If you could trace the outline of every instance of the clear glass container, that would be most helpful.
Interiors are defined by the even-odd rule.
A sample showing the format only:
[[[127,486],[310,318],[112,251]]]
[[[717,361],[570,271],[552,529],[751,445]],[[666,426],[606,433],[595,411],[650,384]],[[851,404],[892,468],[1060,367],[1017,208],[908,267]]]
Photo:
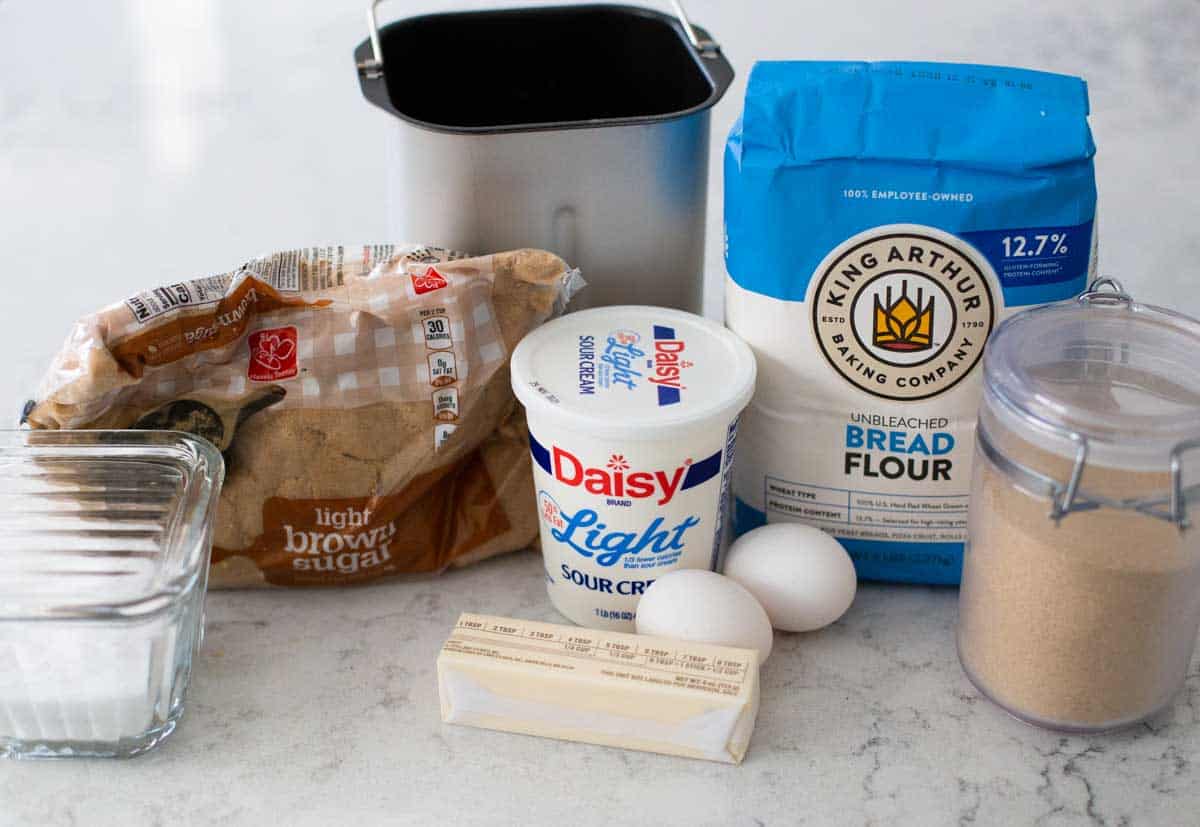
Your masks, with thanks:
[[[1200,344],[1200,322],[1158,307],[1137,304],[1112,280],[1102,280],[1079,299],[1019,313],[997,327],[984,360],[984,396],[979,420],[958,628],[959,657],[968,676],[985,695],[1019,718],[1053,729],[1082,732],[1113,729],[1145,719],[1166,706],[1183,684],[1200,625]]]
[[[25,431],[0,433],[0,757],[132,756],[152,748],[173,731],[181,714],[194,654],[199,646],[212,536],[212,519],[223,477],[223,458],[209,442],[179,432]]]

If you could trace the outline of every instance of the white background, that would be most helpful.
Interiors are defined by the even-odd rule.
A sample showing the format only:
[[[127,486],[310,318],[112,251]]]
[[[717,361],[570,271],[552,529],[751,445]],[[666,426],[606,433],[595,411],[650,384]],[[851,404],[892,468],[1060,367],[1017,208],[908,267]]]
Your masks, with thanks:
[[[0,425],[9,425],[75,318],[140,289],[229,268],[258,253],[317,242],[374,242],[386,238],[384,135],[390,118],[361,99],[350,52],[364,36],[364,0],[58,0],[0,0],[0,355]],[[1008,64],[1079,74],[1090,81],[1098,159],[1101,271],[1124,279],[1142,298],[1200,315],[1200,209],[1200,7],[1195,0],[1098,0],[1091,2],[1006,0],[725,2],[690,0],[689,13],[721,42],[739,78],[713,115],[706,311],[720,315],[721,150],[754,58],[932,59]],[[384,4],[382,17],[511,3],[414,1]],[[569,47],[546,62],[571,59]]]

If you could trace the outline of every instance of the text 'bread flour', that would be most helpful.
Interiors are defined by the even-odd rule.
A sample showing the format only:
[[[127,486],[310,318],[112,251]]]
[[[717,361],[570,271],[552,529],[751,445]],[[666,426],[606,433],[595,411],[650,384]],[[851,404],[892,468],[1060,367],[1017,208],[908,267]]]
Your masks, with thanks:
[[[753,346],[759,361],[758,392],[743,418],[733,482],[737,534],[767,522],[794,520],[816,525],[842,540],[863,579],[956,584],[960,578],[983,350],[993,326],[1016,309],[1071,298],[1081,291],[1094,267],[1096,194],[1086,84],[1078,78],[1024,70],[966,65],[910,63],[765,62],[753,68],[742,117],[732,130],[726,152],[727,325]]]

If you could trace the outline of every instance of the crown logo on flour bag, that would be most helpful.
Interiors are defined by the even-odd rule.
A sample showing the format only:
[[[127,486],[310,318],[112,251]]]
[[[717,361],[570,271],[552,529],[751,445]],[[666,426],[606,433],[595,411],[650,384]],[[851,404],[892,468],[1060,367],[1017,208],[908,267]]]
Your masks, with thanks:
[[[879,291],[875,292],[875,321],[873,343],[877,348],[900,352],[906,352],[929,349],[932,345],[932,329],[935,306],[933,295],[929,297],[928,303],[924,304],[924,290],[918,287],[916,291],[915,304],[908,296],[908,279],[902,279],[900,297],[892,302],[892,286],[886,286],[886,301],[881,303]]]

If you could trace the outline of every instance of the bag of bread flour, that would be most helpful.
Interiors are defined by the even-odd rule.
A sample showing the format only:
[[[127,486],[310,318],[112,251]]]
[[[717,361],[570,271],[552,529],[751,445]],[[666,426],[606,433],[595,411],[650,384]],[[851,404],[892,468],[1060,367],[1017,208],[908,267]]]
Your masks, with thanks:
[[[901,63],[770,62],[755,66],[746,91],[744,113],[729,137],[725,159],[727,324],[753,346],[760,362],[758,393],[742,419],[734,478],[736,533],[764,523],[791,519],[818,526],[843,541],[863,579],[957,584],[961,568],[982,354],[991,329],[1013,310],[1076,296],[1094,269],[1095,183],[1086,84],[1077,78],[1023,70],[964,65]]]
[[[227,472],[216,520],[211,581],[215,586],[351,584],[402,573],[432,572],[531,545],[539,533],[525,427],[510,389],[507,358],[524,334],[561,310],[582,280],[553,254],[530,250],[472,258],[433,248],[383,245],[306,248],[255,260],[232,272],[166,286],[130,298],[78,321],[25,417],[33,428],[176,429],[206,437],[225,453]]]

